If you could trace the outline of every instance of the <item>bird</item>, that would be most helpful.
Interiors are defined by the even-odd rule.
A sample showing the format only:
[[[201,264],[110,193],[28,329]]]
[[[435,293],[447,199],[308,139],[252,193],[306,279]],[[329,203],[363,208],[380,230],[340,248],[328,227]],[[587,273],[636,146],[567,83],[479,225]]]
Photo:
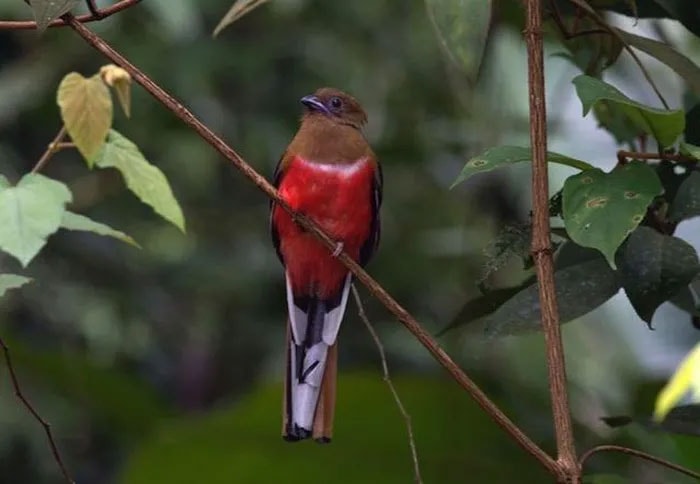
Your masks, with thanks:
[[[329,443],[332,437],[336,394],[337,360],[337,336],[346,309],[353,276],[337,258],[343,251],[364,268],[376,251],[380,237],[380,208],[382,201],[383,177],[381,167],[362,130],[367,122],[367,115],[358,101],[350,95],[334,88],[325,87],[299,99],[303,107],[299,128],[276,166],[272,180],[280,196],[292,210],[310,218],[337,243],[332,252],[313,235],[298,225],[284,208],[272,201],[270,205],[270,233],[277,255],[284,268],[288,315],[286,364],[282,434],[284,441],[293,442],[311,438],[320,443]]]

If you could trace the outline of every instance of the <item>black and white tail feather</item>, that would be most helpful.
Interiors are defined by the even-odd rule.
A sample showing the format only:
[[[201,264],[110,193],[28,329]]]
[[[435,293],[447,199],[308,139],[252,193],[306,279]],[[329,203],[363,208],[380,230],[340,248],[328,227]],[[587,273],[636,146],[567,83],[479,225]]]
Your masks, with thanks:
[[[285,273],[289,322],[285,406],[285,421],[284,436],[287,441],[294,441],[309,438],[314,431],[314,425],[319,405],[319,397],[324,380],[330,349],[334,347],[346,307],[353,276],[348,274],[341,292],[337,297],[325,300],[312,297],[296,298],[292,292],[289,276]],[[330,435],[324,435],[313,435],[318,441],[330,441]],[[331,361],[334,372],[336,362]],[[325,390],[334,392],[334,388]],[[336,358],[335,351],[331,357]]]

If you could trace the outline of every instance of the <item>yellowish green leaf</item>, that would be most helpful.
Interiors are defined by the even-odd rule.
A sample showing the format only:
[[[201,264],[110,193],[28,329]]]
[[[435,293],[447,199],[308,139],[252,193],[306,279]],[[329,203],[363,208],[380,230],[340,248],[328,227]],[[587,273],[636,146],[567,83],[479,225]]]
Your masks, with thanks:
[[[113,111],[112,100],[107,87],[99,75],[86,78],[76,72],[72,72],[65,76],[59,86],[57,93],[57,102],[61,111],[61,115],[69,135],[89,166],[93,166],[95,157],[99,152],[112,125]]]
[[[13,274],[0,274],[0,297],[4,296],[4,295],[8,290],[15,289],[19,288],[32,280],[33,279],[22,276]]]
[[[662,421],[672,408],[677,405],[684,396],[691,392],[695,401],[700,400],[700,344],[698,344],[683,360],[670,380],[657,397],[654,412],[654,419],[657,421]]]
[[[130,117],[131,111],[131,76],[126,70],[113,64],[109,64],[101,67],[100,72],[102,79],[106,84],[114,89],[121,107],[127,118]]]

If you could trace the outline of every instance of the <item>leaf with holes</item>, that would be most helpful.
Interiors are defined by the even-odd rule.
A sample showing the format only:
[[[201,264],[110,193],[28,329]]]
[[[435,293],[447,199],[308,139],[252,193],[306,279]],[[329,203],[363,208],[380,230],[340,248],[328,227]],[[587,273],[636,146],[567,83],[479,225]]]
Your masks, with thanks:
[[[84,231],[93,233],[99,235],[111,237],[119,240],[135,247],[140,248],[140,246],[133,238],[126,234],[110,227],[108,225],[97,222],[83,215],[65,211],[62,218],[60,228],[75,231]]]
[[[499,146],[487,150],[481,154],[470,159],[466,164],[452,186],[453,187],[476,174],[493,170],[517,163],[532,160],[532,154],[531,149],[527,147],[507,146]],[[555,163],[582,170],[592,169],[594,167],[583,161],[553,152],[547,152],[547,161],[551,163]]]
[[[662,62],[673,70],[682,78],[693,93],[700,96],[700,67],[687,57],[677,51],[672,47],[666,43],[657,41],[646,37],[640,36],[615,28],[616,31],[625,42],[635,48],[640,50]]]
[[[642,320],[650,324],[654,313],[659,306],[687,286],[700,271],[700,263],[695,249],[688,243],[676,237],[661,234],[648,227],[640,226],[632,233],[617,252],[616,259],[622,285],[633,307]]]
[[[213,35],[215,37],[224,29],[254,9],[268,2],[270,0],[236,0],[229,10],[220,21],[214,30]]]
[[[16,289],[21,287],[31,281],[33,279],[13,274],[0,274],[0,297],[4,296],[5,293],[9,290]]]
[[[40,31],[44,31],[48,26],[50,22],[58,18],[72,9],[79,3],[79,0],[29,0],[29,3],[34,15],[37,25],[37,29]]]
[[[572,240],[581,246],[595,248],[602,252],[613,268],[615,268],[615,251],[644,218],[646,210],[652,200],[664,191],[657,175],[652,168],[641,162],[633,162],[617,167],[609,174],[597,169],[585,171],[566,179],[563,190],[563,216],[566,229]]]
[[[429,16],[441,45],[448,58],[466,74],[469,79],[473,81],[477,78],[483,55],[489,28],[492,8],[492,0],[425,0]]]
[[[108,89],[98,74],[88,79],[77,73],[73,72],[65,76],[58,87],[57,100],[66,129],[72,140],[85,159],[89,167],[93,166],[95,156],[99,153],[112,124],[113,111],[112,100]]]
[[[46,243],[47,237],[55,232],[59,228],[66,203],[70,202],[72,197],[68,188],[62,183],[39,174],[30,174],[23,177],[15,187],[11,186],[7,180],[0,175],[0,249],[17,258],[24,267],[31,261]]]
[[[582,316],[599,307],[619,291],[620,286],[616,274],[599,254],[595,259],[568,266],[555,272],[554,277],[561,323],[566,323]],[[541,316],[538,283],[534,283],[519,292],[484,319],[481,327],[487,335],[500,336],[531,332],[541,330]]]
[[[630,123],[643,132],[653,136],[662,147],[666,147],[672,145],[685,129],[685,113],[681,110],[665,110],[649,107],[630,99],[613,86],[591,76],[581,75],[573,79],[577,94],[582,103],[584,116],[598,103],[604,100],[615,104],[620,107]]]
[[[676,222],[699,216],[700,216],[700,172],[694,171],[681,183],[669,211],[669,218]]]
[[[125,180],[127,187],[143,202],[150,206],[161,216],[185,232],[185,223],[183,213],[173,194],[167,179],[160,169],[148,162],[135,144],[116,131],[110,130],[107,141],[95,160],[95,164],[100,168],[115,168],[120,171]]]

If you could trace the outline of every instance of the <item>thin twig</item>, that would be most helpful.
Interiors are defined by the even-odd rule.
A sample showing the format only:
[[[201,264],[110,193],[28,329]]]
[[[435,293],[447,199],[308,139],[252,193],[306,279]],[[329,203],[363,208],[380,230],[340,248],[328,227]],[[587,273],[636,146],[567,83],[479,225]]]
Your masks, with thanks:
[[[579,461],[580,468],[583,469],[585,462],[594,454],[601,452],[616,452],[634,456],[657,464],[694,478],[700,479],[700,473],[691,470],[666,460],[639,450],[629,448],[615,445],[600,445],[590,449],[583,454]]]
[[[390,377],[385,350],[378,334],[369,320],[367,316],[359,294],[354,284],[352,286],[353,293],[358,309],[358,313],[371,335],[379,352],[382,366],[383,378],[390,390],[397,406],[405,421],[414,468],[414,481],[418,484],[422,484],[419,462],[410,415],[405,408]]]
[[[95,2],[95,0],[86,0],[86,4],[89,12],[91,13],[92,17],[96,20],[100,20],[105,17],[103,11],[98,8]]]
[[[530,126],[530,134],[532,149],[532,161],[533,233],[531,246],[537,274],[542,323],[546,345],[548,374],[550,386],[559,470],[557,476],[560,482],[567,482],[572,478],[576,483],[579,474],[568,399],[565,362],[555,290],[549,215],[546,118],[541,7],[540,0],[528,0],[526,7],[526,26],[525,35],[527,47]]]
[[[45,151],[32,169],[30,173],[36,173],[40,171],[48,162],[55,153],[59,151],[63,148],[61,142],[66,134],[66,129],[64,124],[61,128],[51,143],[49,143]]]
[[[629,159],[648,160],[665,160],[683,162],[692,162],[697,161],[693,158],[682,154],[662,153],[651,153],[620,150],[617,153],[618,162],[621,164],[625,164]]]
[[[24,395],[19,384],[10,355],[9,348],[0,336],[0,343],[11,380],[15,395],[21,401],[24,406],[31,414],[42,426],[44,430],[55,460],[58,464],[67,483],[75,484],[75,482],[70,476],[64,464],[60,453],[54,439],[51,429],[50,423],[43,419],[35,409],[30,401]]]
[[[338,244],[319,228],[317,224],[304,215],[294,212],[280,196],[275,188],[239,155],[181,104],[105,42],[71,15],[67,14],[62,17],[85,41],[108,58],[115,64],[125,69],[137,83],[228,160],[273,201],[290,214],[295,222],[312,234],[332,253]],[[468,375],[463,371],[409,312],[405,309],[378,283],[353,260],[345,252],[341,252],[337,257],[368,289],[416,338],[448,372],[461,387],[466,390],[482,409],[525,450],[533,456],[550,472],[557,473],[558,467],[554,460],[533,441],[493,403]]]
[[[116,3],[108,7],[102,9],[98,9],[95,13],[90,13],[76,17],[76,20],[82,23],[89,22],[98,21],[138,4],[142,0],[121,0]],[[0,21],[0,30],[27,30],[36,29],[37,25],[35,21]],[[62,27],[68,24],[62,19],[56,19],[49,23],[48,27]]]

